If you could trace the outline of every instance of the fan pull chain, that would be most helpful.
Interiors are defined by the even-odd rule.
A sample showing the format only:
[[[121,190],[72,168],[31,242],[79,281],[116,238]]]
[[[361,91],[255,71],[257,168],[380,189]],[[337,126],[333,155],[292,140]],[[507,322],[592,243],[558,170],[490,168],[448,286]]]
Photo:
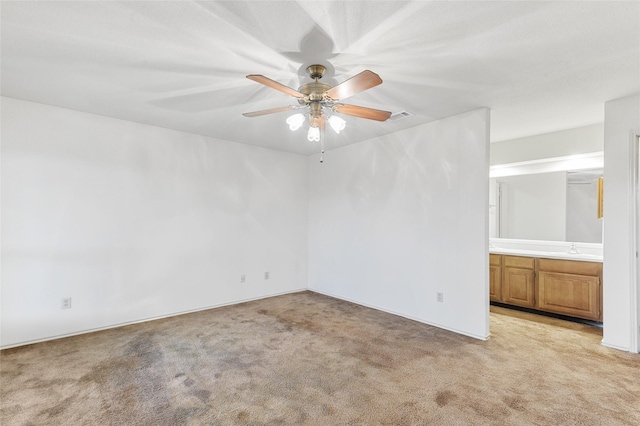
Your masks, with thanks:
[[[323,163],[324,145],[324,138],[321,138],[320,143],[321,148],[320,155],[320,163]]]

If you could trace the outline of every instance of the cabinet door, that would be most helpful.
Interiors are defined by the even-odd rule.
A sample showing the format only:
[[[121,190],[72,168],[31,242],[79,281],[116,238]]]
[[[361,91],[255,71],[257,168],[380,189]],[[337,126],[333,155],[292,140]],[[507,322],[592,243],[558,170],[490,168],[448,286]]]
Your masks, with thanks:
[[[502,301],[502,295],[501,297],[502,289],[502,268],[499,266],[490,266],[490,300],[493,301],[498,302]]]
[[[573,274],[550,272],[539,272],[538,300],[539,309],[551,312],[583,318],[595,320],[601,320],[600,303],[600,277]]]
[[[535,275],[534,270],[508,267],[503,267],[502,294],[502,302],[520,306],[533,308],[535,304]]]

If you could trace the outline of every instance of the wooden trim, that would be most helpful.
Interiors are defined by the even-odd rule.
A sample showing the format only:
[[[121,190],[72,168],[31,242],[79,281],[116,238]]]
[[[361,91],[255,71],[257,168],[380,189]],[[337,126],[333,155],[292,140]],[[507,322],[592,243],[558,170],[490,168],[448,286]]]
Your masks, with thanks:
[[[597,218],[603,218],[603,205],[604,197],[603,193],[604,189],[604,178],[600,176],[597,180]]]

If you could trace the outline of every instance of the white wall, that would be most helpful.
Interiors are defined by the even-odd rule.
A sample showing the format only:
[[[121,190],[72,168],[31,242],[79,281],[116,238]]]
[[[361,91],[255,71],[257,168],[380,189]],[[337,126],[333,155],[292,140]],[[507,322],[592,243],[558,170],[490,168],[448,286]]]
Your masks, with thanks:
[[[491,143],[490,150],[490,164],[494,165],[559,157],[602,151],[604,147],[604,125],[601,123],[588,126],[570,129],[527,137],[504,141]]]
[[[488,144],[489,112],[482,109],[328,152],[322,165],[314,156],[310,158],[309,249],[309,288],[313,290],[387,311],[479,338],[485,338],[489,335],[488,312]],[[435,296],[439,292],[444,293],[444,302],[438,303]]]
[[[2,230],[1,345],[5,347],[57,336],[302,289],[307,287],[307,244],[308,170],[306,157],[234,143],[2,97]],[[72,309],[61,310],[62,297],[72,297]],[[247,282],[240,285],[239,276],[246,273]],[[270,281],[263,280],[265,270],[271,273]]]
[[[501,238],[524,239],[554,241],[565,241],[566,233],[566,197],[567,191],[566,172],[552,172],[539,174],[511,176],[495,179],[501,186],[502,199],[500,212]]]
[[[605,104],[605,159],[604,218],[604,269],[603,273],[604,291],[603,299],[604,309],[604,326],[603,345],[626,350],[630,350],[631,332],[631,306],[630,299],[632,282],[631,269],[636,260],[631,247],[631,236],[632,232],[630,212],[632,199],[630,192],[631,173],[630,145],[632,132],[640,132],[640,95],[633,96],[611,101]]]

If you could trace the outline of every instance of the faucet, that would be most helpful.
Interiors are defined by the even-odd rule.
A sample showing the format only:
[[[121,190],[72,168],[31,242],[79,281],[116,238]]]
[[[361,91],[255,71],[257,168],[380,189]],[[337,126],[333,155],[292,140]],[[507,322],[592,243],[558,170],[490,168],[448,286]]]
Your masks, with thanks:
[[[578,254],[580,253],[576,247],[576,243],[574,242],[575,243],[571,243],[571,246],[569,250],[569,253],[574,254]]]

